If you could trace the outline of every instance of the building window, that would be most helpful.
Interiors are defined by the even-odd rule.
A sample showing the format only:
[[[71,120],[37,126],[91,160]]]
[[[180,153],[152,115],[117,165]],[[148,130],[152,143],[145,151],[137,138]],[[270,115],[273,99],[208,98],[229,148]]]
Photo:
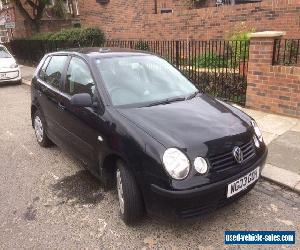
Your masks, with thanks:
[[[163,8],[160,10],[161,14],[169,13],[173,13],[173,10],[169,8]]]

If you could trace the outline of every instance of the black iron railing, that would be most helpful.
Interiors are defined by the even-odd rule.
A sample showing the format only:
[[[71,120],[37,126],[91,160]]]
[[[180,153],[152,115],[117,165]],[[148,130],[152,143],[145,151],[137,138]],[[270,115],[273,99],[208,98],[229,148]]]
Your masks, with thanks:
[[[273,58],[273,65],[287,65],[291,66],[295,65],[300,66],[300,39],[277,39],[274,41]]]
[[[109,47],[118,47],[149,51],[164,58],[183,72],[188,78],[192,80],[199,89],[209,94],[243,105],[245,103],[249,50],[249,41],[188,41],[184,40],[176,41],[132,41],[109,40],[102,46]],[[55,51],[63,50],[74,47],[79,47],[79,44],[70,42],[54,41],[37,41],[17,40],[10,43],[13,52],[19,60],[35,64],[47,53]],[[101,44],[94,44],[94,46],[101,46]]]
[[[241,104],[245,104],[249,50],[249,41],[226,41],[221,41],[109,41],[105,44],[110,47],[120,47],[147,50],[152,52],[161,56],[177,67],[203,91],[212,95],[234,102]]]

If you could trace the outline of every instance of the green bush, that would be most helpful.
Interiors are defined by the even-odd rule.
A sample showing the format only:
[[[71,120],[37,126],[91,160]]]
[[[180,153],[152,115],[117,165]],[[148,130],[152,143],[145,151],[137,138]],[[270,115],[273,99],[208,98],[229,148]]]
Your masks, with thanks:
[[[237,65],[236,64],[242,61],[247,61],[249,54],[249,48],[250,34],[256,31],[254,30],[256,29],[247,27],[244,23],[242,23],[238,25],[231,31],[229,33],[226,38],[230,41],[230,45],[232,53],[232,61],[228,63],[233,67],[239,66]]]
[[[80,40],[81,36],[81,34],[82,30],[79,28],[73,28],[71,29],[63,30],[59,32],[53,33],[49,38],[49,40],[68,41],[76,41]]]
[[[214,53],[206,53],[208,54],[203,54],[201,55],[196,59],[195,66],[205,68],[224,68],[228,66],[228,63],[226,59],[221,56]]]
[[[241,22],[233,27],[233,28],[226,32],[225,36],[225,40],[237,41],[249,41],[250,39],[250,33],[255,32],[255,28],[252,28],[248,26],[243,22]]]
[[[252,33],[248,31],[245,31],[241,32],[233,33],[230,38],[231,41],[249,41],[250,39],[250,33]]]
[[[72,29],[68,29],[57,32],[49,33],[42,33],[36,34],[33,36],[29,38],[29,40],[33,40],[56,41],[64,41],[71,42],[74,44],[81,46],[98,46],[102,45],[105,41],[105,36],[103,32],[98,28],[70,28]]]
[[[145,51],[149,50],[149,46],[147,42],[143,41],[138,41],[135,46],[135,49],[140,50],[147,50]]]
[[[284,63],[285,65],[289,65],[296,64],[297,63],[297,59],[299,51],[299,41],[297,44],[297,40],[286,40],[285,45],[285,59]],[[279,45],[278,43],[277,46]],[[277,49],[279,49],[278,47]]]
[[[36,34],[29,38],[27,39],[30,40],[49,40],[50,38],[50,37],[54,34],[49,32],[47,33],[40,33]]]
[[[98,28],[85,28],[87,29],[83,29],[81,33],[81,41],[82,41],[87,44],[96,44],[100,45],[104,44],[105,40],[105,36],[103,32]]]
[[[249,41],[247,40],[234,40],[229,43],[229,45],[231,52],[231,56],[232,57],[228,58],[228,65],[230,65],[232,67],[237,67],[241,61],[242,62],[247,61],[249,56]]]

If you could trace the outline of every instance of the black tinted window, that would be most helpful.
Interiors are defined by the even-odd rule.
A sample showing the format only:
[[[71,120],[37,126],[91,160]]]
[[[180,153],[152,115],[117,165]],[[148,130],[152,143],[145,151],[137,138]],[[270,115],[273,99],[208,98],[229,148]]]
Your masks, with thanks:
[[[57,88],[59,88],[59,85],[61,77],[65,64],[67,60],[67,56],[53,56],[50,61],[50,62],[47,67],[46,70],[45,74],[44,79],[47,83]]]
[[[82,60],[78,58],[74,57],[73,57],[70,62],[70,63],[67,74],[67,92],[71,94],[72,95],[80,93],[88,93],[92,96],[94,95],[95,85],[89,68],[87,64]]]
[[[39,78],[43,80],[45,80],[45,77],[46,69],[48,65],[51,58],[52,57],[47,57],[43,64],[43,65],[40,70],[39,73]]]

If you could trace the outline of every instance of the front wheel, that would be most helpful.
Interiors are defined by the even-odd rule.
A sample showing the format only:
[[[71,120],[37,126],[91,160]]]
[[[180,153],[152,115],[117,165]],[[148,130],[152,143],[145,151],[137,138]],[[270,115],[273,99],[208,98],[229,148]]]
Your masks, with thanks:
[[[34,117],[34,128],[37,141],[38,142],[40,146],[44,147],[48,147],[51,145],[51,141],[50,140],[47,136],[45,128],[45,122],[42,116],[39,111],[36,111]]]
[[[125,224],[129,225],[134,223],[140,220],[143,214],[144,210],[143,202],[141,193],[137,185],[135,178],[129,169],[125,165],[122,161],[117,163],[118,168],[116,172],[116,178],[118,195],[120,211],[121,217]]]

